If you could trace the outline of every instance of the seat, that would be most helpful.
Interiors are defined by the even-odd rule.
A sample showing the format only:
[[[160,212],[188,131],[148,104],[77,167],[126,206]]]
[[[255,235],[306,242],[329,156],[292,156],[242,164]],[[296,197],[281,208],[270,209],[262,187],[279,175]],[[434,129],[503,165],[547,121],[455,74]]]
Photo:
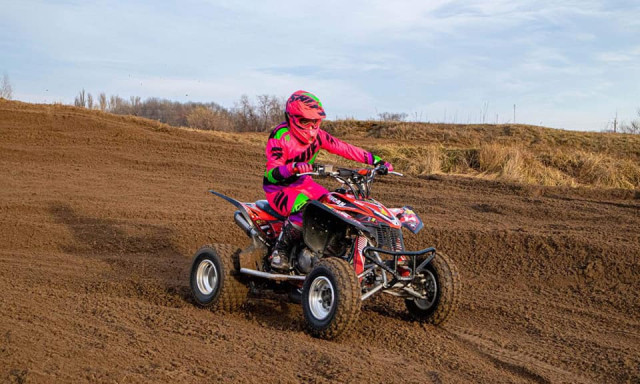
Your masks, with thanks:
[[[259,200],[257,201],[256,202],[256,206],[267,213],[276,218],[283,221],[287,218],[283,216],[278,213],[275,209],[271,207],[267,200]]]

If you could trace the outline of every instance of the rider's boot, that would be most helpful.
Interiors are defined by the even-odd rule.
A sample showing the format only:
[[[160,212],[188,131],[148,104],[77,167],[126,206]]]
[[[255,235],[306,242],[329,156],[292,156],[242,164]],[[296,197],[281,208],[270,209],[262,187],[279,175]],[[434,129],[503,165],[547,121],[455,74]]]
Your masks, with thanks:
[[[274,269],[284,271],[288,271],[290,267],[289,264],[289,255],[294,245],[302,238],[302,230],[287,220],[284,225],[282,231],[274,248],[274,250],[271,256],[271,267]]]

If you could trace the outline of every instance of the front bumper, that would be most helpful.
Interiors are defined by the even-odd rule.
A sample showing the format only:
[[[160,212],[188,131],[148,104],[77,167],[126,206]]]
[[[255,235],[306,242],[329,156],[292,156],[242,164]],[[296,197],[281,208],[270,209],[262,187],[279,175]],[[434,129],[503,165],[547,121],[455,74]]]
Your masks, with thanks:
[[[394,279],[392,283],[396,281],[412,281],[416,274],[422,272],[434,258],[436,255],[436,249],[433,247],[426,248],[418,251],[392,251],[374,247],[368,246],[363,249],[362,253],[368,261],[376,265],[393,275]],[[410,259],[411,275],[405,277],[401,276],[398,271],[398,262],[400,257],[405,256]],[[393,262],[391,266],[380,259],[379,254],[385,254],[393,256]],[[419,264],[417,264],[417,259],[426,255],[428,256]]]

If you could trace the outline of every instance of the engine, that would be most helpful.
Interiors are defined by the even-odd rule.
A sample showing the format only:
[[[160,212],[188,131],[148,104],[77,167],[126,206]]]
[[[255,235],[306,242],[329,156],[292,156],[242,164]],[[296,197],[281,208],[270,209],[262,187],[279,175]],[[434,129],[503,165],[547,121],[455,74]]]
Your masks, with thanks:
[[[310,273],[315,263],[316,256],[313,253],[313,252],[306,247],[304,247],[298,252],[297,259],[297,266],[300,272],[306,274]]]

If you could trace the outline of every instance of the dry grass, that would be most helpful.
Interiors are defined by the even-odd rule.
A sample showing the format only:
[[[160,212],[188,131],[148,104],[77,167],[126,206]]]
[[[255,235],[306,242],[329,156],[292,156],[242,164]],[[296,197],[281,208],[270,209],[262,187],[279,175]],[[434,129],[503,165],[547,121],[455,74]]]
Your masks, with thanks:
[[[424,146],[401,144],[386,144],[373,147],[374,151],[393,163],[397,169],[410,174],[420,175],[442,173],[464,175],[534,185],[575,187],[580,186],[587,186],[599,188],[612,188],[635,189],[640,188],[640,166],[633,160],[617,158],[611,155],[575,150],[556,150],[541,152],[529,149],[519,145],[509,145],[491,143],[481,145],[477,148],[448,148],[443,145],[432,145]]]
[[[419,175],[438,173],[442,172],[442,158],[441,154],[442,150],[441,146],[434,145],[421,147],[404,145],[383,145],[372,148],[373,152],[385,159],[392,159],[394,166],[403,172]]]
[[[518,125],[459,125],[345,120],[325,123],[323,128],[340,138],[373,151],[392,163],[400,171],[408,174],[419,175],[442,173],[464,175],[533,185],[633,189],[640,190],[640,135],[566,131],[541,127]],[[91,114],[98,119],[114,119],[120,123],[141,125],[157,131],[170,133],[177,129],[156,121],[132,116],[122,116],[55,104],[42,106],[50,115],[62,112],[68,115]],[[244,143],[258,151],[264,151],[267,133],[241,133],[210,131],[197,131],[215,140],[225,140]],[[331,155],[323,155],[319,159],[346,165],[355,165]],[[1,100],[3,104],[18,107],[24,103]]]
[[[640,135],[569,131],[524,125],[463,125],[343,120],[327,123],[326,129],[344,139],[367,145],[386,159],[394,163],[399,170],[413,174],[450,173],[528,184],[551,186],[640,189]]]
[[[547,166],[531,152],[519,146],[508,146],[497,144],[487,144],[480,147],[478,157],[480,176],[528,184],[532,184],[550,186],[575,186],[576,184],[573,178],[557,169]]]
[[[558,151],[551,159],[551,165],[565,173],[574,177],[577,182],[582,185],[588,185],[596,187],[613,188],[623,188],[627,189],[640,188],[640,167],[637,162],[626,159],[615,158],[604,154],[579,151],[570,152]]]
[[[581,150],[587,152],[608,154],[614,157],[626,158],[640,162],[640,135],[569,131],[536,126],[520,125],[455,125],[451,124],[363,121],[348,120],[346,121],[332,121],[324,123],[324,128],[342,138],[348,139],[381,139],[399,144],[420,145],[430,145],[437,144],[449,148],[478,148],[483,145],[496,144],[511,146],[518,145],[529,150],[543,153],[556,149],[565,149],[569,151]]]

